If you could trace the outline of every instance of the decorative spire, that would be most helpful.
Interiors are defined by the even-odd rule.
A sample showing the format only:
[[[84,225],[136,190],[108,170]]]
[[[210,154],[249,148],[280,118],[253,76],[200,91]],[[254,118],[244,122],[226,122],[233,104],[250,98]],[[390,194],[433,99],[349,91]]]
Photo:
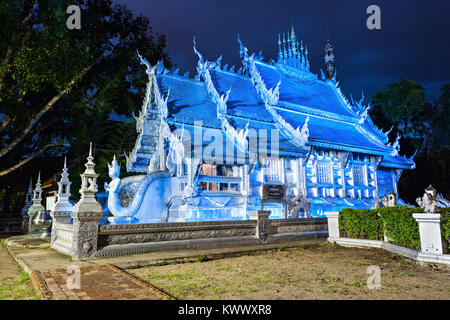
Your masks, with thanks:
[[[289,31],[287,34],[287,45],[288,59],[291,58],[292,54],[291,47],[291,37]]]
[[[31,176],[28,190],[29,193],[32,192],[32,178]]]
[[[93,161],[94,159],[92,155],[92,142],[90,142],[89,156],[87,158],[88,161],[87,162],[85,165],[86,169],[85,173],[91,174],[95,174],[94,168],[95,164]]]
[[[299,56],[300,62],[302,65],[304,61],[304,57],[303,55],[304,49],[303,42],[301,39],[300,45]]]
[[[297,41],[295,35],[295,33],[293,28],[292,26],[291,37],[291,44],[292,50],[293,62],[293,66],[296,67],[297,67],[297,50],[296,45],[297,47]]]
[[[30,178],[30,181],[28,189],[26,196],[26,204],[30,204],[30,206],[33,200],[33,195],[32,182],[32,178]]]
[[[81,196],[79,201],[74,207],[73,212],[101,212],[102,210],[101,205],[95,200],[95,195],[98,191],[96,182],[98,175],[94,170],[95,163],[93,161],[94,159],[92,155],[92,143],[90,143],[89,157],[88,155],[87,160],[85,165],[86,169],[84,173],[81,176],[81,188],[79,191]]]
[[[278,34],[278,45],[279,49],[278,54],[278,61],[279,63],[282,59],[283,61],[283,55],[281,47],[281,36],[282,35]]]
[[[325,48],[325,55],[326,73],[326,77],[330,80],[334,78],[335,74],[335,63],[334,48],[332,44],[331,44],[329,40],[328,39]]]
[[[293,58],[296,59],[296,51],[295,47],[296,43],[296,38],[293,25],[292,24],[291,37],[290,35],[291,41],[291,49]]]
[[[283,63],[289,67],[302,70],[309,71],[310,67],[308,56],[308,51],[304,48],[302,40],[298,38],[295,32],[293,24],[292,24],[290,29],[287,33],[287,38],[285,33],[283,33],[283,41],[281,41],[280,33],[278,40],[279,51],[278,56],[278,63]],[[282,49],[281,43],[284,45]]]
[[[33,192],[33,204],[41,204],[42,198],[42,193],[40,176],[40,172],[39,171],[37,182],[35,186],[35,188]]]
[[[53,212],[71,212],[73,208],[72,204],[69,202],[69,198],[71,194],[70,191],[70,187],[71,183],[69,179],[69,176],[66,161],[66,156],[65,158],[63,171],[61,175],[61,179],[58,183],[58,200],[55,205]]]
[[[308,48],[306,43],[305,48],[305,67],[308,72],[310,68],[310,65],[308,57]]]

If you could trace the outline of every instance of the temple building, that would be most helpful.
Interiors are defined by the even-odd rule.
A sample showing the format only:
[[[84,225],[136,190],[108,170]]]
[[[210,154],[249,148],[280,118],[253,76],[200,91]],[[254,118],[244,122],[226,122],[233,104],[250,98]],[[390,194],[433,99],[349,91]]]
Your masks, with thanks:
[[[212,62],[206,61],[198,49],[194,39],[194,51],[198,57],[197,74],[194,78],[164,68],[162,61],[153,67],[143,58],[149,78],[145,99],[140,115],[136,117],[138,137],[134,148],[127,158],[127,171],[150,175],[158,173],[159,177],[151,179],[140,176],[124,178],[118,192],[126,203],[125,194],[132,194],[131,198],[141,198],[133,213],[118,216],[131,216],[142,221],[152,221],[157,210],[160,214],[159,221],[188,221],[249,219],[251,212],[261,209],[264,185],[284,186],[286,203],[265,201],[264,208],[272,211],[271,218],[282,218],[296,215],[286,211],[294,201],[310,203],[299,211],[299,217],[319,217],[330,211],[338,211],[343,208],[372,208],[379,199],[392,192],[398,195],[397,183],[404,169],[415,169],[414,159],[399,155],[399,139],[390,144],[388,134],[378,129],[368,114],[370,106],[363,105],[364,99],[357,101],[347,99],[340,90],[336,77],[334,49],[329,41],[325,48],[325,73],[315,74],[311,71],[307,47],[297,37],[293,28],[289,32],[278,37],[278,58],[265,60],[260,54],[250,54],[239,38],[242,65],[238,68],[222,64],[221,58]],[[113,178],[118,178],[117,163],[113,163],[110,170]],[[160,172],[167,172],[167,176],[161,176]],[[138,191],[146,183],[145,190]]]

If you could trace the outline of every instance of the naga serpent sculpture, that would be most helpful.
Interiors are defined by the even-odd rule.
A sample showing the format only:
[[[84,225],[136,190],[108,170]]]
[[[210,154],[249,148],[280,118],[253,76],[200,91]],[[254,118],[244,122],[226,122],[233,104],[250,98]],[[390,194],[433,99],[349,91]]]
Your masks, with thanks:
[[[170,176],[170,172],[155,172],[144,176],[141,180],[137,192],[128,206],[122,206],[119,194],[119,190],[121,185],[120,172],[120,167],[116,160],[115,154],[112,163],[108,165],[109,175],[112,180],[109,184],[105,182],[105,189],[108,194],[108,207],[111,213],[116,217],[132,218],[137,213],[141,206],[146,192],[150,184],[156,180]]]

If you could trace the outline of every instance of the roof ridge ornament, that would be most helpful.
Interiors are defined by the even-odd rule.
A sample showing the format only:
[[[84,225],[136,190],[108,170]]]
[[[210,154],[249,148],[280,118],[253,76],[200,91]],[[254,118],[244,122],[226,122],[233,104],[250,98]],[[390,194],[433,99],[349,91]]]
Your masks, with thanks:
[[[399,144],[400,138],[400,134],[397,134],[397,137],[393,144],[388,144],[389,147],[393,148],[392,154],[390,155],[394,157],[399,155],[400,149],[400,142]]]
[[[279,49],[277,63],[279,64],[283,64],[289,67],[303,71],[310,71],[310,63],[308,57],[308,51],[306,46],[306,52],[303,44],[303,40],[298,41],[298,37],[296,36],[293,24],[292,23],[291,30],[287,32],[287,38],[285,33],[283,31],[283,39],[281,43],[280,33],[278,39],[278,45]],[[281,48],[281,44],[283,44],[283,48]]]
[[[308,116],[302,128],[298,127],[296,129],[279,114],[274,107],[278,104],[280,93],[281,78],[275,88],[267,89],[267,88],[256,66],[253,57],[254,56],[248,57],[248,51],[238,37],[238,40],[241,48],[242,62],[244,66],[249,72],[252,82],[264,103],[266,109],[271,115],[274,120],[276,126],[290,137],[296,145],[302,148],[306,147],[306,143],[308,142],[309,134],[308,126],[309,118]]]
[[[212,81],[210,73],[210,63],[203,61],[203,57],[196,47],[195,37],[194,39],[194,52],[199,56],[199,60],[198,64],[197,69],[202,77],[207,87],[207,90],[211,97],[217,108],[217,117],[221,122],[223,128],[227,135],[229,135],[232,139],[236,138],[238,145],[242,150],[246,150],[247,148],[248,125],[243,129],[238,130],[234,128],[225,116],[227,112],[227,103],[229,96],[231,92],[231,88],[225,93],[221,95],[216,89]],[[241,57],[246,57],[248,60],[247,49],[241,43],[238,34],[238,39],[241,45],[240,50]],[[254,57],[253,55],[250,59],[253,61]]]

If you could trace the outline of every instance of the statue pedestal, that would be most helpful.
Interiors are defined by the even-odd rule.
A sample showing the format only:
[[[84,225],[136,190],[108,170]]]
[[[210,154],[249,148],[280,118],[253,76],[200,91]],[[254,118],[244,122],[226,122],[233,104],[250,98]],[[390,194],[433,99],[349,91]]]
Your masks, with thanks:
[[[57,249],[58,249],[56,242],[61,240],[61,235],[62,231],[60,230],[64,229],[63,226],[71,226],[71,212],[69,211],[54,211],[52,212],[51,213],[52,221],[51,242],[51,247]]]
[[[271,213],[271,211],[265,211],[259,210],[261,211],[258,211],[257,223],[256,232],[256,236],[260,241],[265,242],[267,239],[269,235],[269,217]]]
[[[328,227],[329,238],[338,238],[340,237],[339,226],[339,212],[329,212],[325,213],[326,217],[327,217]]]
[[[76,212],[76,211],[72,213],[73,223],[73,232],[72,257],[78,259],[88,257],[94,255],[97,250],[98,232],[98,224],[103,215],[102,211],[82,212]]]
[[[421,243],[421,249],[423,253],[430,254],[443,254],[443,248],[441,231],[440,226],[440,214],[426,213],[418,213],[412,215],[419,224],[420,237]]]

